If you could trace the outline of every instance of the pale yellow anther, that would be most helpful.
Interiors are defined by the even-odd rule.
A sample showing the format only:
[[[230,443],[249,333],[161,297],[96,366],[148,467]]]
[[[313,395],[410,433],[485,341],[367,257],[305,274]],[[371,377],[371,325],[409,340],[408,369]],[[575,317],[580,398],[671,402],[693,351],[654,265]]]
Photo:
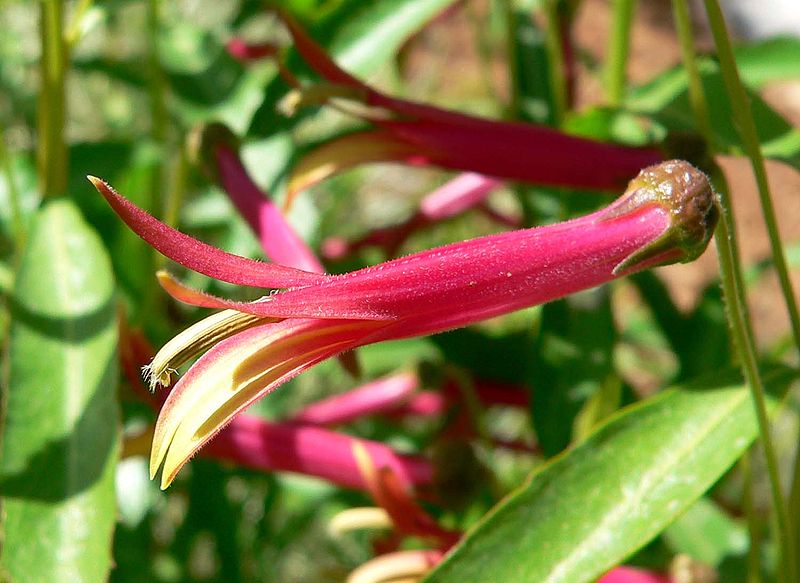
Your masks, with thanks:
[[[166,386],[170,384],[172,375],[181,366],[194,357],[203,353],[219,342],[237,333],[253,326],[274,320],[267,319],[233,310],[222,310],[196,323],[174,337],[161,348],[151,363],[142,369],[152,391],[159,385]]]

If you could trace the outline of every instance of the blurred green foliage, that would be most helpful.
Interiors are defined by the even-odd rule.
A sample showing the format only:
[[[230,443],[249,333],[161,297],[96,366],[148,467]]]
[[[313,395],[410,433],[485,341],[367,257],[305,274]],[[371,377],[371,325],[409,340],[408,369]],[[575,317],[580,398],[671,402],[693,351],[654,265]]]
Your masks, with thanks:
[[[87,174],[99,175],[161,220],[236,254],[259,257],[257,241],[222,192],[207,181],[186,155],[185,139],[197,122],[223,121],[243,138],[243,159],[257,182],[279,201],[292,164],[313,145],[352,129],[355,122],[334,110],[309,108],[288,119],[275,108],[288,89],[273,60],[239,63],[224,49],[230,38],[289,41],[259,0],[67,1],[66,35],[72,40],[66,90],[68,165],[66,197],[43,203],[36,163],[40,53],[39,4],[9,1],[0,5],[0,285],[3,303],[0,323],[9,375],[4,381],[0,492],[3,496],[4,570],[28,573],[27,581],[47,581],[47,560],[31,560],[16,538],[32,524],[44,524],[77,499],[97,521],[86,536],[88,570],[69,580],[136,582],[339,581],[373,555],[373,537],[365,532],[330,538],[326,524],[339,510],[371,504],[369,497],[301,476],[259,473],[204,459],[194,460],[165,493],[150,481],[141,451],[117,461],[118,434],[129,439],[155,418],[116,369],[114,320],[118,312],[157,346],[205,313],[171,303],[152,275],[165,261],[129,232],[84,179]],[[666,571],[679,552],[724,570],[726,581],[744,580],[747,546],[740,470],[721,476],[756,436],[740,388],[704,394],[672,392],[648,402],[650,393],[731,367],[732,359],[719,282],[708,282],[691,310],[678,309],[660,275],[648,272],[605,288],[440,336],[374,345],[358,349],[363,379],[353,379],[334,361],[322,363],[255,405],[250,411],[271,419],[285,418],[302,405],[396,370],[419,369],[424,386],[436,390],[454,369],[471,377],[513,384],[532,393],[530,416],[502,407],[469,412],[490,437],[539,445],[537,455],[496,447],[482,434],[469,446],[469,473],[478,483],[462,484],[467,504],[457,509],[433,502],[425,508],[451,528],[476,525],[474,544],[502,548],[506,529],[533,537],[530,554],[550,535],[565,545],[581,545],[581,525],[560,534],[550,521],[565,522],[539,494],[549,480],[565,480],[559,503],[568,509],[582,500],[594,448],[618,439],[597,480],[627,469],[698,483],[676,495],[676,507],[642,506],[641,528],[625,531],[630,543],[602,567],[624,560]],[[620,106],[563,111],[566,89],[554,87],[552,30],[555,22],[569,26],[577,2],[454,2],[450,0],[292,0],[282,3],[347,70],[397,94],[473,112],[551,125],[579,135],[634,144],[660,140],[672,132],[694,132],[685,71],[679,66],[628,92]],[[383,166],[356,169],[327,181],[299,197],[288,219],[315,250],[330,235],[352,238],[409,217],[421,196],[449,177],[444,171]],[[800,169],[800,132],[757,94],[767,82],[800,76],[800,40],[787,38],[740,47],[737,56],[751,99],[765,153]],[[599,207],[607,197],[511,184],[491,198],[493,207],[541,225]],[[346,431],[409,451],[428,451],[441,445],[452,418],[429,420],[362,419]],[[719,69],[712,56],[700,61],[717,149],[731,153],[741,151]],[[448,65],[428,57],[447,44],[451,29],[467,30],[479,72],[451,92],[440,79]],[[476,212],[415,233],[401,249],[406,252],[492,232],[498,227]],[[686,446],[669,428],[687,417],[706,429],[683,459],[653,459],[653,454]],[[250,298],[254,292],[184,273],[190,284],[231,297]],[[481,517],[511,490],[499,513],[520,504],[537,519],[527,532],[523,513],[481,522]],[[464,580],[484,554],[457,563],[458,556],[432,580]],[[344,271],[386,260],[380,249],[366,249],[328,270]],[[58,321],[76,337],[41,338],[38,311],[46,309],[47,320]],[[70,530],[37,540],[44,556],[76,542]],[[90,272],[70,302],[58,303],[60,285],[88,267]],[[794,406],[782,441],[785,471],[791,465],[797,421]],[[756,527],[765,530],[768,503],[761,478],[755,477]],[[771,338],[763,354],[794,364],[784,338]],[[598,502],[587,522],[621,511],[610,494]],[[83,482],[71,483],[59,460],[79,455]],[[88,247],[67,259],[54,261],[66,237]],[[43,507],[40,480],[67,484]],[[506,67],[508,97],[487,75],[499,64]],[[312,74],[290,50],[286,65],[301,78]],[[728,405],[740,431],[715,427]],[[456,27],[430,32],[447,19],[458,19]],[[528,566],[545,565],[549,554],[531,557]],[[72,404],[87,416],[64,415],[66,404]],[[753,285],[765,277],[765,265],[753,270]],[[53,464],[34,477],[22,471]],[[588,62],[589,75],[599,75],[599,64]],[[58,362],[77,354],[69,367]]]

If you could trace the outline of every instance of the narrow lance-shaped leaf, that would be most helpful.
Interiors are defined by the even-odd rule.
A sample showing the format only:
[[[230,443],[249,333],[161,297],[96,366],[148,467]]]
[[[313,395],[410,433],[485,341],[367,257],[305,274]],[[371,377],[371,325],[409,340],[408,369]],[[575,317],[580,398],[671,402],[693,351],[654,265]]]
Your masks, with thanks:
[[[426,583],[477,581],[576,583],[592,581],[643,546],[680,515],[727,470],[755,439],[757,431],[748,390],[742,385],[710,382],[693,387],[666,391],[613,417],[587,440],[534,473],[527,483],[504,500],[479,523],[427,579]],[[772,381],[786,383],[788,374]]]
[[[15,283],[10,348],[10,375],[0,461],[0,487],[4,500],[3,546],[0,565],[16,581],[100,581],[106,579],[111,563],[111,543],[116,514],[114,472],[118,446],[118,428],[116,398],[116,326],[113,278],[109,259],[99,239],[69,201],[57,200],[47,203],[36,216]]]

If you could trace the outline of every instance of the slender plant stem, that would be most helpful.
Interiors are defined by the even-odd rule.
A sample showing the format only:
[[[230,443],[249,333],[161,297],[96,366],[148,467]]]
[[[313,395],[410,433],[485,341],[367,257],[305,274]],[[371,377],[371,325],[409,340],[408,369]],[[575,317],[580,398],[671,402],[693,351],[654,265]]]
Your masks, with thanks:
[[[518,119],[521,113],[521,81],[519,77],[519,57],[517,49],[517,17],[512,0],[501,0],[500,4],[502,11],[505,26],[506,50],[506,66],[510,87],[510,92],[507,118]]]
[[[705,0],[705,6],[712,34],[714,38],[722,73],[731,105],[735,122],[746,153],[750,160],[757,184],[763,216],[769,237],[773,259],[788,312],[795,344],[800,350],[800,318],[792,284],[789,276],[783,243],[780,236],[767,178],[765,164],[754,119],[749,106],[749,100],[738,73],[725,21],[717,0]]]
[[[752,465],[753,447],[740,459],[739,466],[744,481],[742,497],[745,515],[747,520],[750,543],[747,556],[747,583],[760,583],[760,562],[761,540],[761,531],[754,502]]]
[[[563,86],[564,112],[574,109],[576,97],[576,52],[572,30],[576,12],[582,0],[556,0],[555,10],[558,20],[560,47],[560,56],[562,63],[562,76],[559,80]]]
[[[750,388],[759,427],[760,437],[764,450],[774,508],[774,514],[777,524],[783,573],[788,581],[797,581],[796,572],[795,553],[787,506],[781,489],[777,458],[769,431],[769,421],[767,413],[764,388],[758,367],[754,338],[747,306],[738,248],[735,238],[735,229],[731,200],[726,192],[721,192],[723,212],[717,229],[716,238],[722,283],[728,311],[729,322],[746,381]]]
[[[183,148],[179,150],[175,165],[170,187],[167,192],[164,211],[164,222],[174,228],[178,228],[180,210],[184,200],[187,186],[187,178],[189,163],[186,149]]]
[[[698,129],[708,145],[712,150],[716,142],[709,119],[706,98],[696,58],[691,21],[687,4],[685,0],[673,0],[672,4],[674,17],[680,45],[683,64],[688,76],[688,91],[690,103]]]
[[[800,316],[788,270],[783,243],[780,236],[767,178],[765,164],[754,119],[749,106],[749,100],[738,73],[723,14],[717,0],[705,0],[705,6],[716,47],[723,77],[731,103],[733,114],[745,151],[749,157],[756,180],[763,216],[768,232],[773,260],[790,320],[795,346],[800,350]],[[800,517],[795,513],[800,507],[800,464],[796,458],[793,473],[793,477],[789,499],[790,507],[778,509],[779,529],[783,542],[783,549],[787,581],[797,581],[797,555],[800,550],[793,539],[800,525]],[[780,523],[782,516],[787,524]],[[800,458],[800,449],[795,456]]]
[[[5,175],[8,192],[15,245],[18,252],[22,250],[26,237],[26,228],[24,221],[21,205],[20,195],[15,178],[10,155],[6,146],[4,136],[4,132],[0,127],[0,167]]]
[[[623,100],[626,83],[626,72],[630,43],[631,29],[636,0],[613,0],[612,9],[612,27],[605,69],[605,87],[607,102],[612,106],[619,106]]]
[[[486,17],[480,14],[475,2],[467,2],[464,7],[465,13],[469,22],[476,40],[475,44],[478,58],[478,62],[481,72],[481,76],[484,82],[486,93],[490,96],[495,98],[495,102],[502,103],[502,100],[493,81],[492,68],[492,57],[493,49],[490,35],[486,31]],[[511,99],[514,98],[515,93],[511,92]],[[510,54],[508,58],[514,58]]]
[[[568,98],[566,66],[564,53],[565,41],[563,36],[566,32],[557,0],[547,0],[543,5],[547,26],[545,46],[548,54],[550,83],[553,102],[553,116],[556,126],[560,126],[563,120],[568,107]]]
[[[447,367],[447,373],[455,383],[461,395],[461,400],[472,423],[478,437],[487,445],[491,445],[491,437],[486,423],[485,414],[485,409],[478,396],[473,379],[463,370],[455,366]]]
[[[149,82],[149,92],[151,127],[151,139],[158,148],[162,149],[160,158],[165,159],[164,151],[167,134],[166,81],[160,61],[158,48],[160,25],[160,0],[148,0],[147,25],[147,51]],[[159,217],[162,209],[158,197],[164,180],[164,163],[158,162],[153,173],[151,210]]]
[[[153,215],[160,217],[164,212],[164,203],[162,196],[165,184],[166,162],[169,158],[167,141],[168,133],[168,117],[166,101],[167,89],[167,81],[161,63],[159,51],[159,42],[161,27],[161,0],[147,0],[147,55],[148,89],[150,120],[150,141],[157,150],[158,155],[157,160],[150,169],[148,185],[148,206]],[[143,298],[142,307],[143,312],[153,314],[165,314],[166,307],[164,294],[155,286],[149,286]],[[154,272],[164,266],[164,258],[152,248],[149,258],[149,268]]]
[[[800,511],[800,451],[796,451],[795,456],[792,480],[789,497],[789,514],[791,521],[790,527],[792,532],[796,536],[794,553],[796,558],[800,552],[800,536],[798,534],[800,527],[800,516],[797,515]]]
[[[158,160],[151,169],[149,179],[148,207],[152,214],[158,217],[162,216],[164,210],[161,195],[165,180],[165,161],[167,157],[167,126],[168,120],[166,102],[167,82],[160,62],[159,49],[159,33],[161,24],[160,5],[160,0],[148,0],[147,7],[147,63],[149,83],[148,88],[150,111],[150,135],[151,141],[158,151]],[[163,257],[156,251],[152,249],[152,266],[157,268],[163,261]]]
[[[41,81],[38,114],[38,130],[39,134],[37,158],[40,187],[43,196],[50,197],[65,194],[67,185],[68,169],[68,151],[64,135],[66,108],[65,78],[69,60],[68,50],[64,37],[64,13],[62,0],[42,0],[40,31],[42,52],[40,66]]]
[[[760,437],[764,449],[774,507],[774,517],[779,538],[784,576],[790,581],[796,581],[796,563],[793,537],[787,508],[781,488],[776,454],[769,431],[769,422],[766,409],[764,388],[757,363],[755,341],[748,309],[736,235],[733,207],[724,178],[718,168],[713,168],[722,207],[722,216],[717,229],[717,247],[723,288],[731,332],[745,378],[751,390],[755,410],[758,421]],[[689,90],[692,94],[690,100],[696,120],[708,143],[709,147],[713,148],[713,138],[707,119],[706,101],[697,67],[686,0],[674,0],[673,4],[685,65],[690,78]],[[750,524],[751,533],[756,525]]]

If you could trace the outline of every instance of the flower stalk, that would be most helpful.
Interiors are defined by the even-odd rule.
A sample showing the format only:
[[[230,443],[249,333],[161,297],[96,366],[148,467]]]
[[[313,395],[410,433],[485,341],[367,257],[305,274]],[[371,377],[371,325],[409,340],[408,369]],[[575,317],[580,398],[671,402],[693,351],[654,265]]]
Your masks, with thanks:
[[[742,143],[750,161],[757,184],[763,219],[766,225],[773,262],[778,276],[791,327],[795,348],[800,351],[800,316],[793,287],[788,270],[783,242],[779,231],[767,177],[765,163],[755,122],[750,106],[750,102],[739,75],[723,14],[716,0],[704,0],[706,11],[720,62],[720,67]]]
[[[238,415],[203,451],[204,455],[232,462],[240,466],[260,470],[293,472],[321,478],[343,487],[364,490],[368,486],[358,469],[358,463],[353,454],[353,447],[357,444],[366,449],[381,467],[390,468],[404,486],[409,488],[430,485],[434,478],[433,466],[428,460],[419,456],[398,454],[387,446],[378,442],[358,439],[320,427],[290,423],[273,423],[251,415]]]

